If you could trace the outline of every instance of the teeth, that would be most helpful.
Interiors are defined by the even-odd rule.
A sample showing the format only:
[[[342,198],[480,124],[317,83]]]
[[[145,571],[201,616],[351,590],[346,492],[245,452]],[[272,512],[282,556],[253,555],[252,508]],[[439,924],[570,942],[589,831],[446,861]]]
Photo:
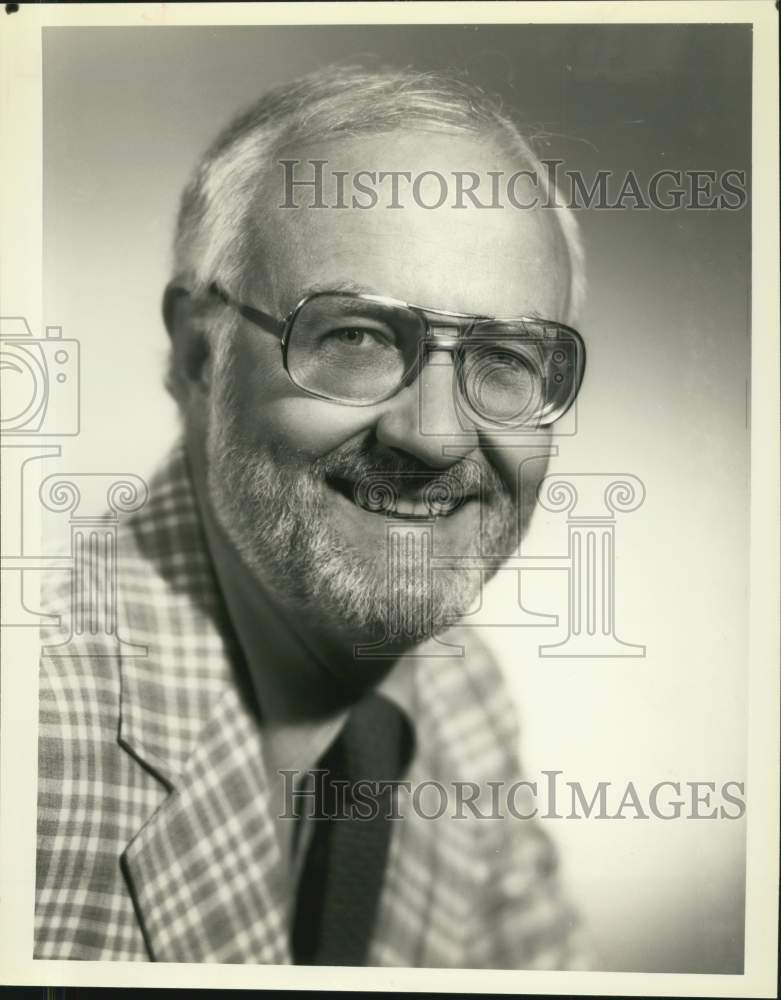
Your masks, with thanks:
[[[402,497],[398,499],[391,513],[400,514],[406,516],[410,516],[427,517],[432,516],[426,503],[422,501],[415,500]]]
[[[371,483],[359,483],[353,487],[351,499],[361,508],[373,513],[408,518],[431,519],[449,515],[459,508],[465,499],[461,489],[453,483],[432,484],[423,491],[421,497],[399,496],[389,483],[375,484]]]

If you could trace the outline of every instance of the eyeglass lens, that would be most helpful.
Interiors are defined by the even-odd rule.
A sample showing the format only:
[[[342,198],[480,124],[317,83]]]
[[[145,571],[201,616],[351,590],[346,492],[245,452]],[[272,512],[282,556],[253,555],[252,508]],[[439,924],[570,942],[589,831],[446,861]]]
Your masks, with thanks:
[[[290,374],[300,387],[335,400],[369,403],[385,398],[397,389],[416,360],[418,343],[425,332],[425,320],[411,310],[335,294],[316,296],[306,301],[296,314],[288,340],[287,363]]]

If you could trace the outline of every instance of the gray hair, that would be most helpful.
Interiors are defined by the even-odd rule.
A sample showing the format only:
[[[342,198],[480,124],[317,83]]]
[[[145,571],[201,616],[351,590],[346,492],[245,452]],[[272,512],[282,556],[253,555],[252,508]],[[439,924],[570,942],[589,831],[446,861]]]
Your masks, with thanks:
[[[369,69],[352,65],[335,65],[310,74],[268,92],[224,129],[202,158],[182,197],[178,218],[174,252],[175,282],[200,295],[217,278],[229,288],[241,285],[248,260],[257,252],[258,233],[253,230],[249,208],[257,197],[261,184],[282,148],[296,141],[312,142],[327,137],[410,130],[487,134],[537,175],[546,204],[553,204],[569,260],[567,322],[576,320],[585,293],[584,256],[577,222],[572,212],[560,203],[547,172],[532,147],[534,136],[525,136],[498,100],[456,76],[402,69]]]

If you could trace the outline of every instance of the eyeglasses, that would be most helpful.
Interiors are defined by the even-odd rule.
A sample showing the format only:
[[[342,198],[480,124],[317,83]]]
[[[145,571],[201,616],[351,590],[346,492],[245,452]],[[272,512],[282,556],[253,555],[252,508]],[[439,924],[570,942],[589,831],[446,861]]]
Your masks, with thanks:
[[[570,408],[580,387],[585,367],[585,345],[576,330],[557,322],[527,317],[501,319],[429,309],[386,297],[342,291],[318,291],[303,297],[288,315],[281,319],[232,299],[218,284],[212,284],[209,290],[246,319],[280,339],[285,370],[296,387],[313,396],[347,405],[364,406],[381,403],[414,381],[433,352],[448,352],[453,360],[455,401],[468,419],[478,427],[510,429],[551,425]]]

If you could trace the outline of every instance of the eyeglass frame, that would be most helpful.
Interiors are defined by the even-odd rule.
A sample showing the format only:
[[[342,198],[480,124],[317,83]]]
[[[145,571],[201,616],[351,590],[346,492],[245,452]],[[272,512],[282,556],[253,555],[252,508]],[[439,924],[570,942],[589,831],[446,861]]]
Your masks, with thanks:
[[[573,404],[582,384],[586,363],[586,346],[577,330],[563,323],[536,317],[520,316],[505,318],[432,309],[389,297],[368,293],[330,289],[317,290],[304,295],[286,316],[279,318],[253,306],[246,305],[233,298],[216,281],[209,285],[209,292],[219,298],[227,306],[236,310],[242,317],[280,340],[284,370],[295,386],[313,397],[350,406],[373,406],[391,399],[402,389],[414,383],[422,367],[419,359],[410,366],[395,389],[380,398],[369,402],[342,399],[308,389],[296,381],[288,365],[288,348],[295,319],[306,304],[315,298],[335,295],[410,310],[423,320],[426,332],[420,343],[432,343],[434,349],[455,351],[466,342],[474,327],[481,323],[504,324],[531,324],[555,327],[573,338],[578,348],[578,355],[581,361],[577,388],[567,406],[551,423],[561,418]],[[457,337],[433,333],[428,314],[456,320],[459,332]],[[496,338],[486,337],[487,341],[493,339],[501,341],[501,337]]]

